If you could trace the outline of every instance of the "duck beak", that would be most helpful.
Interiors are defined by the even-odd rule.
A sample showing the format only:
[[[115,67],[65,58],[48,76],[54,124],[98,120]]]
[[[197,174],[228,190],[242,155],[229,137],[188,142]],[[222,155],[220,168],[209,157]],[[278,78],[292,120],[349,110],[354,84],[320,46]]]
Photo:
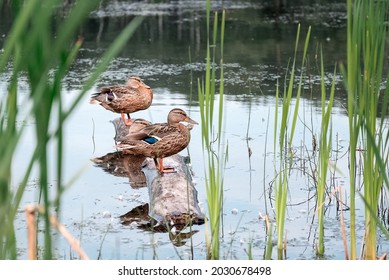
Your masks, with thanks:
[[[188,116],[187,116],[184,121],[191,124],[197,124],[199,123],[195,121]]]

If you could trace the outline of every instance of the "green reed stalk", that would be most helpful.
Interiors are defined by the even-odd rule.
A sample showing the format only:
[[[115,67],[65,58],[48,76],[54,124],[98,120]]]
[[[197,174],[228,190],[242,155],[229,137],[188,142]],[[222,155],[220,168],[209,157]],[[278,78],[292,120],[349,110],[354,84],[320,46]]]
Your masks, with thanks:
[[[64,109],[62,103],[62,81],[76,57],[83,40],[76,40],[78,30],[90,13],[99,3],[95,1],[80,1],[75,4],[66,19],[61,21],[57,20],[55,14],[62,1],[56,0],[46,1],[30,0],[17,7],[15,20],[4,45],[4,51],[0,57],[0,71],[4,71],[6,65],[12,65],[12,75],[8,88],[8,96],[5,102],[0,99],[0,149],[5,152],[0,152],[0,225],[0,259],[16,259],[16,241],[14,229],[14,222],[21,199],[33,167],[37,165],[39,172],[39,178],[38,182],[44,208],[44,234],[43,259],[52,259],[52,236],[49,218],[49,213],[54,206],[60,214],[60,203],[62,194],[64,190],[62,165],[64,149],[63,144],[63,124],[83,95],[107,66],[111,58],[117,54],[139,24],[141,20],[137,19],[127,27],[104,55],[100,64],[92,73],[91,77],[84,86],[83,90],[80,95],[68,109]],[[17,175],[23,178],[16,190],[12,185],[12,161],[18,147],[20,137],[23,133],[24,127],[15,125],[18,121],[23,121],[17,106],[29,108],[31,103],[33,108],[28,113],[26,119],[35,119],[35,140],[36,146],[30,158],[25,158],[29,164],[25,170],[18,170]],[[24,103],[18,106],[18,82],[21,75],[26,75],[29,83],[29,99]],[[55,179],[56,183],[55,200],[51,201],[49,187],[49,166],[55,166]],[[55,163],[48,162],[48,149],[52,144],[55,148]],[[53,18],[58,22],[54,36],[53,29]]]
[[[212,47],[210,43],[210,1],[207,1],[207,28],[208,32],[205,81],[198,80],[198,87],[202,133],[202,144],[206,159],[205,172],[205,176],[208,206],[210,227],[211,233],[210,235],[211,241],[206,244],[212,244],[208,247],[207,258],[215,259],[219,259],[220,235],[221,218],[223,203],[223,171],[226,158],[226,154],[222,151],[223,145],[221,131],[223,124],[224,92],[223,51],[223,46],[225,26],[225,13],[223,12],[221,21],[220,42],[220,65],[219,105],[217,124],[217,129],[214,128],[214,123],[215,109],[214,111],[216,92],[216,64],[215,64],[218,33],[218,15],[216,12],[214,17],[213,40]],[[213,50],[211,57],[211,47]],[[216,142],[216,148],[213,147]]]
[[[387,112],[388,97],[381,88],[383,76],[383,67],[385,59],[385,45],[386,33],[385,18],[388,6],[388,1],[368,1],[358,0],[354,1],[348,0],[347,5],[348,18],[347,41],[347,72],[343,68],[343,73],[346,78],[346,86],[348,97],[348,110],[350,137],[350,232],[350,259],[356,259],[355,216],[355,174],[357,141],[361,138],[364,151],[363,156],[363,200],[366,206],[365,211],[366,244],[364,254],[366,259],[376,259],[376,237],[378,201],[383,184],[387,179],[386,173],[388,160],[388,144],[387,131],[383,128]],[[376,121],[381,118],[379,123]]]
[[[295,73],[297,53],[300,34],[300,26],[299,24],[297,32],[295,48],[295,53],[290,73],[289,83],[286,86],[286,78],[281,108],[281,119],[279,128],[278,126],[278,106],[279,94],[278,83],[277,81],[276,96],[275,123],[274,126],[274,155],[277,156],[277,147],[278,147],[280,157],[278,171],[276,169],[277,178],[274,183],[275,203],[275,210],[277,229],[277,233],[278,241],[277,245],[278,253],[278,258],[281,259],[284,245],[284,239],[283,241],[287,201],[288,181],[289,172],[293,158],[292,149],[292,144],[297,120],[300,98],[302,87],[302,82],[304,71],[304,66],[306,62],[306,56],[310,35],[310,27],[308,31],[305,42],[300,75],[295,100],[295,104],[292,119],[290,120],[292,99],[295,80]],[[290,131],[288,136],[288,127],[291,127]],[[277,146],[276,140],[278,138],[278,144]]]
[[[328,104],[326,105],[327,100],[327,96],[325,86],[324,73],[324,69],[323,56],[321,51],[321,101],[322,105],[321,112],[321,130],[319,142],[318,176],[317,197],[317,203],[316,207],[318,215],[318,222],[319,236],[318,241],[317,254],[322,256],[324,253],[324,207],[326,192],[326,184],[328,167],[331,147],[332,137],[332,128],[330,125],[331,114],[333,105],[335,86],[336,68],[334,71],[334,77],[332,83]]]
[[[347,82],[345,84],[347,91],[348,104],[347,109],[349,123],[350,159],[349,169],[350,179],[350,258],[356,260],[356,228],[355,205],[356,175],[356,153],[359,134],[359,115],[357,112],[356,104],[357,100],[357,91],[359,87],[360,77],[359,79],[360,71],[359,73],[360,60],[359,56],[360,50],[359,35],[355,30],[359,28],[352,25],[359,22],[353,19],[352,0],[348,0],[347,3],[347,74],[342,66],[343,74],[346,78]],[[356,15],[354,19],[358,19]]]
[[[383,127],[384,118],[381,118],[381,125],[377,128],[377,117],[386,117],[378,112],[381,106],[382,110],[386,110],[387,103],[382,104],[381,85],[382,80],[385,44],[386,37],[385,16],[388,1],[383,1],[375,3],[372,1],[369,3],[363,2],[361,12],[366,15],[364,35],[362,35],[362,56],[364,64],[364,68],[362,86],[362,101],[361,107],[366,106],[363,111],[362,135],[365,142],[366,151],[363,158],[364,164],[364,202],[370,206],[365,208],[365,220],[366,236],[365,259],[376,259],[376,240],[377,216],[379,197],[383,183],[383,174],[387,173],[387,169],[381,170],[379,161],[383,161],[386,166],[388,158],[388,149],[387,142],[382,138],[385,134]],[[375,146],[380,150],[378,157],[375,152]],[[367,133],[378,136],[371,138],[366,136]]]
[[[268,216],[266,214],[266,221],[265,219],[266,225],[266,232],[267,240],[264,255],[264,259],[267,260],[271,260],[272,256],[273,243],[272,242],[272,224],[269,220]]]

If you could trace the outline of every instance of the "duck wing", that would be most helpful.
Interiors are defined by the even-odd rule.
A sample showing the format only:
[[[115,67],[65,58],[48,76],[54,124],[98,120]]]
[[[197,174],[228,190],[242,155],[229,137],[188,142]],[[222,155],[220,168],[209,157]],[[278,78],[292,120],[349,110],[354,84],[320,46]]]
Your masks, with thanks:
[[[91,99],[92,100],[108,103],[114,102],[129,96],[133,96],[137,94],[137,93],[136,89],[131,88],[127,86],[112,86],[110,87],[102,87],[99,92],[92,94]]]
[[[122,142],[122,143],[128,141],[144,141],[148,143],[149,144],[153,144],[161,140],[166,137],[179,132],[178,128],[171,126],[166,123],[162,123],[158,124],[155,124],[144,127],[144,128],[137,132],[133,133],[127,137]]]

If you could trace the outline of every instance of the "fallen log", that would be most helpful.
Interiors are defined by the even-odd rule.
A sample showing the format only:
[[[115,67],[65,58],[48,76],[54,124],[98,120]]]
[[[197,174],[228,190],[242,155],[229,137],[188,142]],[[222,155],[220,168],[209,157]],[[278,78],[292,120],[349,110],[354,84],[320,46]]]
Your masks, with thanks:
[[[179,155],[173,155],[164,159],[165,165],[174,168],[175,172],[160,174],[156,169],[153,160],[147,160],[147,164],[143,169],[146,179],[146,183],[149,190],[150,198],[150,203],[149,216],[159,223],[168,226],[177,225],[204,224],[204,216],[198,204],[197,192],[192,179],[192,173],[190,167],[185,163],[185,158]]]

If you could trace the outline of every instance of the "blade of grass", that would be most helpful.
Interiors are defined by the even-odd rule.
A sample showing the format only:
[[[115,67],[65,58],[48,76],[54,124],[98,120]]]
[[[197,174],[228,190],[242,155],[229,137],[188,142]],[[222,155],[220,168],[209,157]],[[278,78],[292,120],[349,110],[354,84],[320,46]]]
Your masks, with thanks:
[[[213,36],[212,45],[210,45],[210,1],[208,0],[206,5],[207,9],[207,32],[208,36],[207,40],[206,59],[205,80],[202,81],[198,80],[198,89],[200,113],[201,117],[203,155],[205,159],[206,164],[204,168],[209,216],[210,235],[207,241],[207,257],[213,259],[219,259],[220,237],[220,232],[222,220],[221,216],[223,207],[223,172],[224,166],[227,160],[228,144],[225,151],[222,150],[223,139],[222,134],[224,97],[223,58],[223,42],[220,42],[220,69],[219,100],[218,121],[216,132],[214,128],[214,120],[216,93],[216,51],[218,40],[218,15],[216,12],[214,18]],[[223,11],[221,33],[220,40],[224,40],[224,28],[225,15]],[[214,143],[218,143],[216,149],[214,149]],[[213,49],[211,56],[211,48]]]

